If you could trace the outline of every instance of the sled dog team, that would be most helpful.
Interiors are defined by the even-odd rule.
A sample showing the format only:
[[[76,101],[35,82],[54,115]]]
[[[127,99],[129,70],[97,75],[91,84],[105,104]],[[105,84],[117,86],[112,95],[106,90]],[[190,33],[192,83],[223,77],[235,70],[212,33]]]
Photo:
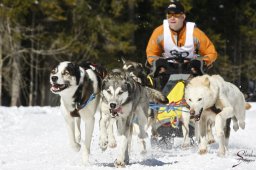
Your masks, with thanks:
[[[140,64],[133,62],[124,63],[123,69],[115,69],[106,74],[104,70],[97,67],[89,63],[83,66],[79,66],[67,61],[58,64],[51,72],[50,77],[51,91],[60,96],[60,108],[65,120],[67,127],[70,145],[76,151],[82,150],[82,155],[83,163],[87,164],[89,161],[90,148],[95,120],[94,116],[98,107],[100,110],[100,123],[99,121],[100,132],[99,147],[103,150],[116,147],[117,143],[113,131],[113,125],[116,124],[118,135],[120,135],[120,149],[114,163],[115,167],[123,167],[129,163],[129,152],[131,145],[131,140],[134,128],[132,127],[137,127],[137,135],[139,139],[139,145],[141,145],[141,153],[146,153],[146,145],[144,139],[148,136],[147,129],[150,124],[148,111],[149,109],[149,102],[154,101],[158,103],[166,104],[170,101],[162,93],[156,90],[138,83],[142,81],[138,74],[142,72],[136,70],[142,66]],[[224,156],[228,146],[230,130],[230,121],[232,120],[234,130],[236,131],[240,128],[245,129],[245,109],[248,105],[245,101],[244,96],[236,86],[226,81],[219,75],[203,75],[191,79],[186,86],[185,91],[185,99],[189,107],[190,116],[194,117],[195,122],[199,127],[195,129],[199,135],[199,154],[205,154],[207,151],[207,144],[215,142],[211,128],[215,127],[215,130],[219,145],[218,156]],[[81,132],[85,134],[85,141],[81,141]],[[85,129],[80,130],[81,118]],[[188,126],[189,121],[183,125]]]

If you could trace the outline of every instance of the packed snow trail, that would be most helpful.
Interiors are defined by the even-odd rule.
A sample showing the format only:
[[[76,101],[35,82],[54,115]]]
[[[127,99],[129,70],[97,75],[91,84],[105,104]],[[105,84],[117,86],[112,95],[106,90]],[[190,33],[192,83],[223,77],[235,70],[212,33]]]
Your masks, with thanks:
[[[96,113],[96,120],[91,149],[90,164],[86,168],[82,163],[81,152],[77,153],[72,150],[69,145],[67,133],[64,120],[58,107],[0,107],[0,170],[82,170],[86,169],[95,170],[103,170],[114,169],[114,160],[116,159],[118,147],[114,149],[108,149],[103,153],[98,145],[99,137],[99,112]],[[226,170],[228,169],[255,170],[256,164],[256,137],[255,133],[256,125],[256,104],[252,104],[253,107],[246,113],[246,126],[245,130],[238,129],[238,132],[231,131],[229,150],[227,156],[223,158],[217,157],[217,144],[213,144],[209,146],[209,153],[205,155],[199,155],[197,152],[197,146],[184,150],[179,147],[182,142],[182,138],[175,138],[175,144],[174,148],[170,150],[159,149],[151,149],[149,139],[146,139],[148,151],[144,156],[139,153],[140,149],[138,145],[136,136],[133,136],[130,158],[130,164],[126,166],[126,169],[135,170],[186,170]],[[119,137],[117,137],[117,146],[119,143]]]

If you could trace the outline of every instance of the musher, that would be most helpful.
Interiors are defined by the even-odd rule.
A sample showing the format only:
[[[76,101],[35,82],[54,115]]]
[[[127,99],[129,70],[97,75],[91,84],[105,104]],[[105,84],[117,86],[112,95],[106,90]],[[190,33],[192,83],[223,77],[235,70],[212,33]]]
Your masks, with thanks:
[[[179,1],[172,0],[168,6],[166,10],[166,19],[163,20],[163,24],[157,27],[153,32],[148,43],[146,51],[147,57],[147,63],[151,68],[151,75],[156,78],[158,78],[154,87],[159,90],[162,90],[163,94],[167,95],[179,80],[186,80],[190,77],[204,74],[204,70],[211,65],[215,61],[217,57],[217,53],[213,44],[204,32],[197,27],[194,22],[187,22],[184,7]]]

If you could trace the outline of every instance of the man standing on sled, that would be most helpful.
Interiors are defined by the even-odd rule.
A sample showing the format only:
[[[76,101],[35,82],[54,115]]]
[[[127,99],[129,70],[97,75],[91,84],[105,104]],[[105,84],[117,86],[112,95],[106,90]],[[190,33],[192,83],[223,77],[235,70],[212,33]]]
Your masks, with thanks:
[[[161,57],[161,56],[166,58],[170,57],[174,57],[173,54],[175,55],[175,52],[185,52],[183,57],[185,58],[192,59],[196,56],[194,55],[198,53],[203,57],[204,64],[208,66],[212,64],[217,58],[217,53],[214,46],[207,36],[198,28],[197,28],[193,22],[186,22],[186,16],[183,5],[178,1],[173,0],[169,5],[166,10],[166,19],[164,19],[163,24],[157,27],[153,32],[148,43],[146,51],[147,56],[147,60],[150,65],[155,61]],[[164,56],[161,55],[164,54]]]
[[[196,27],[195,23],[191,22],[186,22],[186,16],[184,8],[182,4],[178,1],[172,0],[166,10],[166,19],[163,20],[163,24],[157,27],[153,32],[148,43],[146,51],[147,57],[147,63],[151,68],[151,75],[157,80],[153,86],[157,89],[162,91],[167,97],[168,94],[177,83],[177,82],[181,80],[186,81],[191,77],[204,74],[204,71],[215,61],[217,57],[217,53],[214,46],[210,40],[200,29]],[[169,134],[167,132],[167,137]]]

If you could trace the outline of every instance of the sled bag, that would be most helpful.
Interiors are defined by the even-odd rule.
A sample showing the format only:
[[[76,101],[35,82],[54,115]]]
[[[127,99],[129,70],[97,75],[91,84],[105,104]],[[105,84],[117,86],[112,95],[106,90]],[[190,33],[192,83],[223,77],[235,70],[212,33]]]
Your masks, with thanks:
[[[157,114],[157,125],[158,127],[162,125],[176,127],[178,124],[178,122],[181,117],[182,111],[182,107],[181,105],[183,100],[184,94],[185,85],[184,81],[178,81],[175,85],[171,90],[167,96],[168,99],[170,103],[170,106],[169,111],[165,108],[160,108]],[[172,107],[173,106],[175,107]]]

